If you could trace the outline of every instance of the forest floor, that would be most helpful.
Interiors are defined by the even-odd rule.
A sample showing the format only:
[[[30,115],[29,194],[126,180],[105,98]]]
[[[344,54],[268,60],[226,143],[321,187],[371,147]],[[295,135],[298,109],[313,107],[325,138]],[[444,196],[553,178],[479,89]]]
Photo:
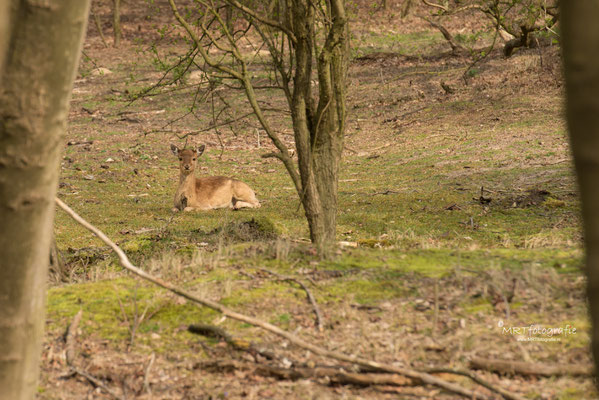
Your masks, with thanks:
[[[563,366],[590,364],[589,342],[579,205],[563,113],[563,85],[558,48],[522,49],[509,59],[494,51],[464,79],[470,58],[452,55],[441,35],[416,18],[400,19],[393,2],[388,13],[355,14],[352,21],[353,47],[349,75],[347,135],[339,186],[338,241],[344,243],[331,260],[319,260],[309,243],[307,226],[293,185],[278,160],[260,158],[273,147],[251,117],[180,140],[183,134],[203,130],[212,124],[211,102],[202,103],[194,115],[188,112],[199,85],[190,79],[132,102],[130,96],[154,84],[163,74],[154,56],[170,61],[187,51],[182,41],[161,39],[156,31],[171,20],[163,1],[151,19],[141,5],[126,2],[123,11],[124,42],[118,49],[103,46],[95,26],[90,24],[72,101],[58,196],[118,243],[138,266],[182,288],[278,326],[329,349],[418,370],[438,368],[470,369],[470,360],[479,357]],[[109,248],[58,210],[54,234],[65,269],[51,274],[39,399],[281,399],[388,399],[451,399],[460,397],[429,385],[343,385],[325,377],[276,378],[260,372],[258,366],[329,366],[334,363],[259,329],[196,305],[125,273]],[[201,174],[235,176],[253,187],[262,203],[261,209],[172,214],[172,200],[178,181],[178,166],[168,144],[208,145],[201,161]],[[476,374],[491,383],[530,399],[589,399],[598,397],[590,377],[511,375],[475,370]],[[189,324],[211,324],[279,355],[278,362],[231,347],[221,340],[188,333]],[[75,364],[100,380],[112,393],[70,372],[65,360],[65,330],[79,310],[84,310],[77,334]],[[242,93],[225,88],[219,95],[231,107],[222,114],[232,118],[249,112]],[[278,279],[268,271],[292,277],[308,286],[321,310],[325,329],[317,331],[313,309],[300,285]],[[287,116],[268,113],[283,140],[293,148],[293,136]],[[491,397],[491,392],[458,375],[443,373],[438,376]],[[284,97],[266,89],[259,98],[272,109],[284,109]],[[536,327],[573,329],[551,337],[515,331]],[[95,7],[110,34],[109,8]]]

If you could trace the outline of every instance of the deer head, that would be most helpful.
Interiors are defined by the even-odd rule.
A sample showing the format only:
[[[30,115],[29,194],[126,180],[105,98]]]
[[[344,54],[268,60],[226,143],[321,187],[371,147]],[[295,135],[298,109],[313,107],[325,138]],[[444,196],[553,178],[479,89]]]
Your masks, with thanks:
[[[194,172],[195,168],[197,164],[197,158],[201,156],[205,149],[205,145],[202,145],[196,149],[184,149],[180,150],[176,145],[171,144],[171,150],[175,156],[179,158],[180,171],[182,175],[187,175]]]

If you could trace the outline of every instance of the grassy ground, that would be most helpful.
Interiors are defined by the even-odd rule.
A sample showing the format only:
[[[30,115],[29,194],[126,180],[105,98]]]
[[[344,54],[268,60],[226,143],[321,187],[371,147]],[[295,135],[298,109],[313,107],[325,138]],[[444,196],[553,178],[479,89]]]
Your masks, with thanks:
[[[143,53],[133,63],[127,56],[136,46],[105,50],[93,34],[88,38],[85,58],[73,95],[68,141],[93,143],[66,146],[59,197],[120,244],[137,265],[188,290],[276,324],[332,349],[421,368],[440,366],[466,367],[472,355],[558,364],[590,363],[578,202],[563,119],[560,69],[557,49],[522,51],[508,61],[494,54],[465,85],[461,76],[469,60],[438,55],[445,46],[440,35],[409,24],[396,31],[373,31],[364,20],[354,28],[359,44],[350,68],[348,132],[339,188],[338,240],[349,243],[332,260],[320,261],[309,246],[307,226],[290,180],[278,161],[260,158],[270,147],[249,118],[217,136],[213,131],[191,138],[191,144],[207,143],[208,149],[201,160],[201,174],[237,176],[255,189],[264,206],[256,210],[172,214],[171,207],[178,176],[176,160],[169,150],[169,143],[184,144],[174,134],[203,128],[210,123],[208,107],[197,119],[189,116],[167,125],[174,133],[151,133],[186,113],[194,88],[177,87],[168,94],[127,103],[127,91],[138,90],[160,76]],[[249,374],[199,371],[193,367],[198,360],[237,356],[212,339],[205,343],[185,330],[190,323],[214,323],[247,340],[263,343],[298,361],[327,362],[292,349],[256,328],[225,319],[126,275],[108,249],[59,211],[55,223],[56,242],[68,267],[67,282],[54,282],[49,290],[47,335],[40,398],[103,398],[107,395],[84,381],[60,379],[66,368],[60,354],[60,337],[78,309],[85,310],[80,335],[80,363],[118,390],[136,398],[150,398],[142,385],[150,353],[157,354],[149,380],[155,398],[395,398],[402,395],[426,398],[453,398],[429,388],[414,388],[331,386],[319,381],[276,381]],[[588,399],[597,396],[589,379],[507,377],[481,372],[486,379],[531,398]],[[559,342],[522,341],[502,331],[501,326],[577,327],[576,334],[559,336]],[[323,310],[326,331],[316,332],[312,311],[301,288],[273,279],[265,269],[313,282],[310,287]],[[273,120],[287,143],[292,144],[292,134],[284,117]],[[243,97],[238,93],[226,92],[227,99],[242,113]],[[282,98],[264,93],[273,106],[282,106]],[[94,75],[98,66],[108,68],[112,73]],[[449,84],[455,92],[447,95],[439,83]],[[181,48],[173,44],[160,51],[181,52]],[[433,326],[435,302],[439,308],[437,326]]]

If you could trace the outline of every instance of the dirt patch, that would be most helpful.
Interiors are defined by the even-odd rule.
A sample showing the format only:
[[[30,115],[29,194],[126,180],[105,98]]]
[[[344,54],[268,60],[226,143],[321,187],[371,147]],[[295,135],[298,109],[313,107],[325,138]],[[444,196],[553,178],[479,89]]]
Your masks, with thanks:
[[[498,203],[502,206],[508,208],[524,208],[538,206],[542,204],[551,194],[551,193],[546,190],[540,189],[530,189],[524,194],[513,196],[509,196],[499,200]]]

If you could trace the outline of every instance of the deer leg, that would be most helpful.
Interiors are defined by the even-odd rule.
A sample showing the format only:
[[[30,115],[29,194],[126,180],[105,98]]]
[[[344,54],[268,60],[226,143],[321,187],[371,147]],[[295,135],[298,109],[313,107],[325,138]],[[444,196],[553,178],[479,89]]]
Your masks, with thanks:
[[[241,201],[235,201],[233,207],[236,210],[243,208],[256,208],[260,206],[258,205],[247,202]]]

